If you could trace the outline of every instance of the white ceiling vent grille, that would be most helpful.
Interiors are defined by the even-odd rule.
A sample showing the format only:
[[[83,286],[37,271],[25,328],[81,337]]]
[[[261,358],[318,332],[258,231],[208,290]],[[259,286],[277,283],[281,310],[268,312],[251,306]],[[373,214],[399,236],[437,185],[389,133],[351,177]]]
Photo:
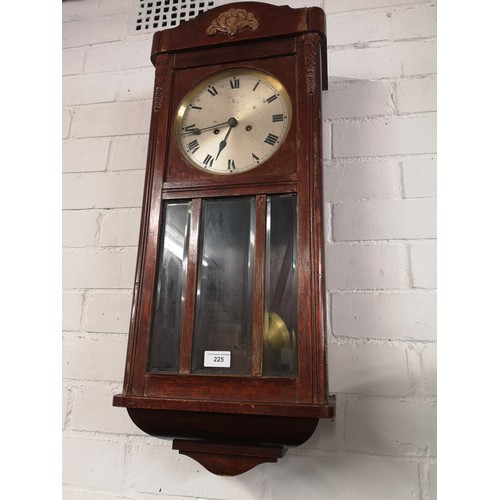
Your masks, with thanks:
[[[137,33],[143,33],[155,31],[161,29],[171,28],[179,25],[181,21],[187,20],[215,6],[216,0],[139,0],[138,5],[138,11],[136,16],[133,31]]]

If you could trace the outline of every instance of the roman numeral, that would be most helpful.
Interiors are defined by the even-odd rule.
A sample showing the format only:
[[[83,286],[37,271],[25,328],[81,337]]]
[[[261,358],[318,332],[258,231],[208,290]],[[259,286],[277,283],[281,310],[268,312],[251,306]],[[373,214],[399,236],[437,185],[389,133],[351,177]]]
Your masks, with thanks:
[[[284,115],[282,114],[272,115],[272,121],[275,122],[280,122],[284,121]]]
[[[267,103],[270,103],[277,99],[277,98],[279,94],[274,94],[276,95],[273,95],[267,99],[266,100]]]
[[[228,159],[228,167],[227,167],[229,171],[235,170],[235,164],[234,160],[230,159]]]
[[[260,84],[260,80],[259,79],[255,85],[252,90],[255,91],[259,85]]]
[[[278,140],[278,136],[275,135],[271,133],[270,132],[264,142],[272,146],[274,146]]]
[[[235,78],[236,79],[230,80],[230,83],[231,89],[235,89],[240,87],[240,80]]]
[[[182,129],[186,132],[193,132],[196,126],[194,125],[196,124],[192,124],[192,125],[187,126]]]
[[[213,167],[214,158],[209,154],[207,154],[207,155],[203,161],[203,164],[206,166],[204,167],[210,166],[208,167]]]
[[[202,109],[202,107],[197,106],[193,104],[190,104],[190,106],[193,110],[194,109],[201,111]]]
[[[198,142],[199,141],[195,139],[188,144],[188,148],[191,153],[193,154],[198,150],[200,146]]]
[[[260,160],[260,158],[256,155],[253,153],[252,152],[252,156],[254,160],[258,163]]]
[[[213,86],[209,86],[207,90],[211,96],[214,96],[218,94],[218,93],[217,89]]]

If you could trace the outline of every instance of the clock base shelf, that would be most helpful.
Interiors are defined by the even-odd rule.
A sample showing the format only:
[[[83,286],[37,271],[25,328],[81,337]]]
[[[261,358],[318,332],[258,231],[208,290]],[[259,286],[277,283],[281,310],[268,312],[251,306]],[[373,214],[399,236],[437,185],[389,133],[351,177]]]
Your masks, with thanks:
[[[298,404],[292,416],[292,405],[285,405],[288,414],[281,415],[257,413],[230,411],[231,404],[226,402],[225,413],[220,406],[218,411],[205,411],[203,404],[198,403],[198,409],[188,409],[189,405],[182,409],[155,408],[145,407],[146,398],[138,398],[141,402],[135,401],[135,408],[130,404],[134,398],[117,395],[114,401],[114,406],[125,406],[133,423],[147,434],[158,437],[174,438],[173,448],[197,461],[212,473],[220,475],[238,475],[262,463],[275,462],[283,456],[287,447],[300,445],[312,436],[321,417],[333,416],[334,405],[305,405],[302,413]],[[272,405],[265,405],[264,408],[269,410]]]
[[[161,437],[193,439],[206,439],[219,442],[241,442],[265,444],[275,444],[289,446],[296,446],[302,444],[313,434],[318,422],[318,418],[285,417],[266,415],[256,415],[206,412],[202,411],[181,411],[128,408],[128,413],[134,424],[149,435]]]
[[[179,453],[190,457],[199,463],[210,472],[217,475],[228,476],[233,476],[241,474],[250,470],[256,466],[265,463],[274,463],[285,455],[285,449],[281,446],[260,446],[244,444],[222,443],[200,440],[192,440],[174,439],[172,448],[179,451]]]

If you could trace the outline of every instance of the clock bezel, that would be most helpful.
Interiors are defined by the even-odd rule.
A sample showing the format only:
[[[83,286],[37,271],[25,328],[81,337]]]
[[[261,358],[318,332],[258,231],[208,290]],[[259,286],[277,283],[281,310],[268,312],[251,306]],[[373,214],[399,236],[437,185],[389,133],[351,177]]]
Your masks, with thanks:
[[[174,121],[174,132],[176,144],[184,159],[191,165],[199,170],[216,176],[239,175],[259,167],[271,159],[279,150],[285,141],[290,131],[293,118],[294,115],[292,101],[285,85],[274,75],[267,71],[257,67],[235,65],[229,68],[216,71],[204,77],[192,87],[181,101],[175,114]],[[184,117],[190,103],[210,85],[235,76],[243,76],[246,75],[254,76],[259,79],[264,81],[279,93],[287,114],[287,118],[284,126],[284,130],[279,137],[280,141],[267,155],[258,161],[229,172],[221,170],[213,170],[207,169],[193,159],[183,146],[181,136]]]

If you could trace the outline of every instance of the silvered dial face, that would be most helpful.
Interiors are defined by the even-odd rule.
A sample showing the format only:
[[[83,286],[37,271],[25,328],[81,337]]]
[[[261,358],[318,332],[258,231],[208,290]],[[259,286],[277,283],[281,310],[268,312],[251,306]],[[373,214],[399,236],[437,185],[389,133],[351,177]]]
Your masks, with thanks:
[[[291,102],[287,91],[279,81],[268,73],[259,70],[247,68],[235,68],[215,73],[202,80],[184,98],[178,110],[175,125],[176,141],[185,159],[194,166],[210,173],[222,175],[236,174],[255,168],[270,158],[278,149],[283,142],[288,132],[292,116]]]

